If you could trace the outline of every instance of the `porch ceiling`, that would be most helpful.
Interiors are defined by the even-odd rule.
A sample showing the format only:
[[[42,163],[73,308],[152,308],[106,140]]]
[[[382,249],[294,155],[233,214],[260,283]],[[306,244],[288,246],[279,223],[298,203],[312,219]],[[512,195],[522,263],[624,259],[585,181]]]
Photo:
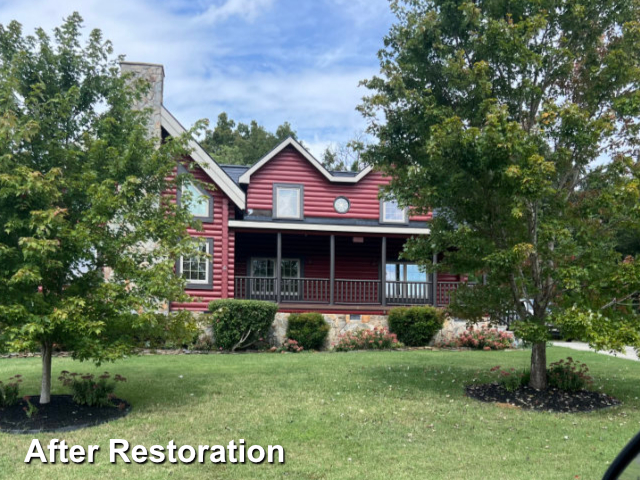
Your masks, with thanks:
[[[255,230],[294,231],[309,232],[329,232],[342,233],[365,234],[415,235],[426,235],[430,234],[430,228],[422,228],[395,226],[371,226],[349,225],[333,225],[287,222],[267,222],[261,221],[229,220],[229,228]]]

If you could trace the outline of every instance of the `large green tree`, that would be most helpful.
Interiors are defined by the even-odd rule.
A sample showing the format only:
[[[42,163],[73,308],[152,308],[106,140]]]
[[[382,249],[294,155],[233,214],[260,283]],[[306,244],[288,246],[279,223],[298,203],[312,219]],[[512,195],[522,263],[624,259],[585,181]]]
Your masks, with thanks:
[[[345,143],[332,144],[326,147],[321,159],[322,164],[330,171],[346,171],[357,172],[363,169],[364,166],[361,159],[362,153],[366,147],[366,141],[364,133],[356,135],[353,139]]]
[[[488,313],[495,319],[514,311],[519,318],[518,335],[533,343],[530,386],[545,388],[547,324],[551,317],[600,348],[618,348],[625,343],[640,346],[638,318],[618,303],[637,289],[638,260],[626,259],[615,249],[620,225],[637,223],[639,186],[637,174],[640,64],[640,3],[636,0],[398,0],[390,3],[397,20],[384,40],[385,46],[379,53],[382,75],[363,82],[372,92],[360,107],[379,143],[370,147],[365,159],[393,177],[389,192],[405,204],[435,212],[430,237],[411,241],[406,255],[435,269],[486,274],[487,284],[460,290],[451,307],[453,313],[475,321]],[[428,262],[437,251],[444,256],[437,268]]]
[[[250,165],[254,164],[280,143],[290,137],[296,138],[296,133],[287,121],[276,128],[276,132],[271,132],[254,120],[247,124],[241,122],[237,124],[224,112],[218,115],[217,122],[213,130],[206,130],[202,145],[213,157],[219,164],[244,165]]]
[[[161,145],[147,134],[148,113],[131,109],[149,85],[119,75],[118,58],[112,58],[112,45],[95,29],[83,44],[81,16],[73,14],[50,36],[40,29],[26,37],[17,21],[0,26],[0,346],[15,351],[41,349],[43,369],[40,403],[50,401],[52,348],[58,344],[73,352],[74,358],[102,362],[121,357],[143,342],[166,338],[168,333],[185,333],[185,315],[157,314],[169,300],[184,299],[183,281],[174,274],[174,261],[180,255],[194,253],[185,230],[192,221],[185,206],[176,206],[165,194],[183,178],[171,180],[176,158],[186,154],[186,138],[170,138]]]

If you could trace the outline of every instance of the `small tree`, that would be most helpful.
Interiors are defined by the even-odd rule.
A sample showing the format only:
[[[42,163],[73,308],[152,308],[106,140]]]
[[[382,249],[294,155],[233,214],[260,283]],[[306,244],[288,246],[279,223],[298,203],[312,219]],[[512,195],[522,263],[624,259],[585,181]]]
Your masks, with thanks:
[[[185,299],[182,280],[174,274],[175,257],[194,253],[185,230],[192,221],[184,205],[179,207],[163,194],[173,188],[180,179],[172,179],[177,157],[187,154],[185,138],[171,138],[158,147],[158,140],[147,136],[147,113],[130,108],[148,86],[119,76],[118,59],[111,59],[112,47],[97,30],[92,31],[85,46],[81,46],[81,18],[76,12],[53,32],[53,41],[41,28],[32,36],[24,36],[18,22],[0,26],[0,345],[15,351],[41,349],[43,370],[40,403],[50,402],[52,348],[56,343],[73,352],[73,358],[99,363],[121,357],[143,341],[185,334],[185,315],[158,314],[170,300]]]
[[[640,3],[627,0],[500,0],[485,2],[443,0],[410,0],[390,2],[398,20],[385,39],[385,47],[379,54],[383,76],[363,82],[373,92],[360,108],[370,121],[370,130],[380,141],[369,149],[365,159],[393,177],[389,192],[403,204],[434,212],[430,237],[412,240],[405,255],[444,272],[484,274],[488,283],[459,291],[451,306],[453,313],[475,321],[488,313],[495,320],[512,311],[520,318],[517,334],[533,343],[530,385],[545,389],[547,324],[553,318],[586,334],[596,346],[619,348],[625,341],[640,346],[638,318],[617,303],[637,289],[638,262],[624,258],[615,250],[620,224],[638,220],[637,144],[640,107]],[[444,256],[437,267],[429,264],[434,252]],[[599,167],[606,154],[613,162]]]

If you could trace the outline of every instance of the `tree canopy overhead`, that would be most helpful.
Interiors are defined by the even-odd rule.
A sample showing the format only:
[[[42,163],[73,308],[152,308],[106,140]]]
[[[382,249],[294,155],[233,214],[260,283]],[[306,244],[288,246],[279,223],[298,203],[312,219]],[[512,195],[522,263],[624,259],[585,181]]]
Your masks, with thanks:
[[[237,123],[224,112],[218,115],[217,122],[213,130],[206,129],[204,140],[200,143],[219,164],[242,165],[252,165],[289,137],[297,138],[296,133],[287,121],[278,127],[275,132],[270,132],[253,119],[249,124]]]
[[[101,361],[117,359],[145,340],[166,337],[168,332],[182,333],[186,324],[182,315],[157,315],[169,300],[185,299],[183,281],[173,273],[175,258],[197,252],[185,231],[188,225],[196,227],[186,207],[171,202],[164,193],[175,188],[182,176],[172,180],[176,159],[188,154],[185,138],[170,138],[161,145],[147,134],[148,113],[131,109],[149,85],[119,76],[118,58],[112,58],[112,45],[95,29],[82,44],[82,19],[76,12],[50,35],[38,28],[34,35],[24,36],[19,22],[0,25],[0,349],[21,350],[41,349],[43,361],[42,403],[49,402],[51,374],[51,352],[56,343],[73,352],[74,358]]]
[[[520,319],[519,335],[533,343],[531,385],[536,388],[546,387],[545,344],[550,315],[601,348],[618,348],[625,343],[640,346],[638,317],[613,302],[638,290],[638,259],[626,258],[615,249],[621,225],[638,225],[639,209],[638,129],[640,114],[640,2],[632,0],[397,0],[390,3],[397,20],[384,40],[384,47],[379,54],[382,75],[362,82],[372,92],[359,108],[369,121],[369,132],[380,140],[369,148],[364,159],[393,177],[389,191],[404,204],[436,212],[429,237],[412,241],[405,255],[428,265],[434,252],[443,254],[439,270],[487,274],[487,285],[461,290],[451,306],[453,313],[476,321],[488,312],[495,318],[514,310]]]

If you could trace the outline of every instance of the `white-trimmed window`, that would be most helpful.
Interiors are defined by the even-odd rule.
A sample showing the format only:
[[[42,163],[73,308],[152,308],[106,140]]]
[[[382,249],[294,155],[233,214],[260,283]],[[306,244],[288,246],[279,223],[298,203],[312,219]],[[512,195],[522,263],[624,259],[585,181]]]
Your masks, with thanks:
[[[275,218],[286,219],[303,219],[303,185],[274,184],[273,201],[273,215]]]
[[[204,255],[197,255],[192,257],[181,257],[179,264],[179,272],[187,282],[187,288],[205,288],[212,285],[212,263],[210,258]],[[199,251],[203,254],[213,255],[213,239],[201,239],[198,247]]]
[[[387,200],[381,202],[381,219],[380,219],[382,223],[399,223],[406,224],[408,221],[408,209],[405,207],[400,207],[397,201],[393,200]]]

